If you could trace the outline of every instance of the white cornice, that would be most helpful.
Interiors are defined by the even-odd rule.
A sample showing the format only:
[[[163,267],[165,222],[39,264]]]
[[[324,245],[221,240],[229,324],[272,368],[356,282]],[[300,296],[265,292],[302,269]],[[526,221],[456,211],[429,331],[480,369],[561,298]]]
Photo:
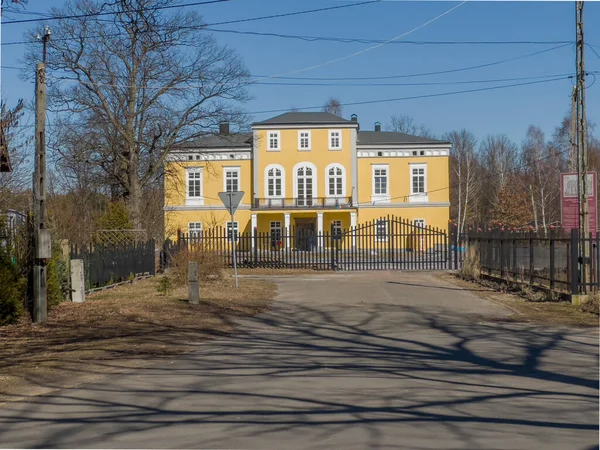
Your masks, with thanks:
[[[230,160],[228,161],[239,160],[250,160],[252,159],[250,150],[245,151],[241,151],[202,152],[193,152],[195,151],[171,153],[167,156],[166,161],[171,162],[182,162],[207,161]]]
[[[368,150],[364,149],[358,149],[357,154],[358,158],[375,158],[380,157],[384,158],[397,157],[408,157],[445,156],[449,156],[449,150],[446,148],[424,149],[399,149],[397,148],[393,150],[389,149],[374,149],[372,148]]]
[[[335,124],[302,124],[275,125],[258,125],[252,126],[252,130],[272,130],[295,129],[327,129],[356,128],[359,126],[355,123],[345,124]]]

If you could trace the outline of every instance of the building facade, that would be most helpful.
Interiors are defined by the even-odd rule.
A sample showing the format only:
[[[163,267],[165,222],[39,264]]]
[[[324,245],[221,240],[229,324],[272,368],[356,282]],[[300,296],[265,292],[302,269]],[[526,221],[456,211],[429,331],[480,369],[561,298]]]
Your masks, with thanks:
[[[392,214],[420,227],[429,226],[447,230],[449,217],[449,143],[400,133],[382,131],[377,123],[373,132],[360,130],[356,116],[348,120],[323,112],[290,112],[252,125],[252,133],[230,134],[228,124],[221,124],[219,135],[211,135],[179,148],[170,155],[165,164],[165,227],[167,238],[172,238],[179,232],[197,234],[216,227],[223,227],[233,234],[270,233],[274,237],[289,235],[291,231],[317,236],[316,245],[325,245],[319,234],[334,234],[367,223],[376,224],[381,234],[386,234],[384,218]],[[245,191],[233,224],[217,194],[223,191]],[[284,245],[293,247],[295,243],[286,241]]]

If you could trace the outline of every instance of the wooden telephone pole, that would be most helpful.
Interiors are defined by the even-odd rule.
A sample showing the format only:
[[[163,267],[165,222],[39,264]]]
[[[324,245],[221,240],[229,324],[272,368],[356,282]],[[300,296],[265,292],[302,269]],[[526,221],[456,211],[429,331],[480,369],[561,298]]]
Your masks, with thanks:
[[[35,167],[33,184],[34,202],[34,257],[33,280],[33,320],[37,323],[47,321],[47,261],[51,256],[51,240],[47,222],[46,199],[46,146],[45,133],[46,111],[46,56],[47,44],[50,38],[50,30],[47,26],[43,36],[39,37],[43,44],[43,62],[36,65],[35,124]]]
[[[580,257],[581,280],[584,293],[587,292],[586,280],[589,280],[589,265],[588,261],[589,249],[589,243],[585,237],[589,237],[590,229],[588,194],[589,185],[587,176],[588,168],[587,137],[587,126],[585,104],[585,70],[584,49],[585,45],[584,38],[584,1],[576,1],[576,65],[577,81],[574,94],[575,112],[575,144],[577,157],[578,191],[579,213]]]

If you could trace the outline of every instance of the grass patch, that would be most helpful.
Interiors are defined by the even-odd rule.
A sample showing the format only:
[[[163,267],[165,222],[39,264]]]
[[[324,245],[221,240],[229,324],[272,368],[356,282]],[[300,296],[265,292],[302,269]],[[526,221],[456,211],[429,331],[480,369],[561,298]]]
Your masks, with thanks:
[[[567,301],[532,301],[522,297],[520,293],[500,292],[492,287],[476,282],[465,280],[458,274],[445,273],[438,276],[443,279],[472,292],[482,298],[506,306],[515,313],[508,317],[508,321],[515,322],[525,322],[540,325],[594,327],[598,327],[598,314],[587,312]],[[495,318],[485,318],[493,321]],[[502,318],[504,322],[507,318]]]
[[[72,386],[112,373],[117,373],[152,363],[158,358],[174,356],[188,351],[200,340],[230,332],[236,326],[235,318],[246,317],[265,311],[277,292],[273,284],[260,280],[248,279],[240,280],[240,288],[236,289],[232,279],[227,278],[218,282],[201,282],[201,301],[198,306],[187,303],[187,287],[178,287],[165,294],[156,292],[158,279],[149,279],[90,295],[85,303],[62,303],[49,312],[48,321],[43,324],[32,324],[24,318],[19,324],[0,327],[0,401],[24,395],[34,395],[53,389]]]

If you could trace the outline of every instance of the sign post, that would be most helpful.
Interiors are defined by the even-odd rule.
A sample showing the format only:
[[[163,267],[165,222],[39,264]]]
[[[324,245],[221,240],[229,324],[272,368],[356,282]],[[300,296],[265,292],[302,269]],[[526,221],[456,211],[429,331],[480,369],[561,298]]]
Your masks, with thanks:
[[[225,207],[229,212],[231,216],[231,237],[233,257],[233,261],[235,282],[236,288],[238,287],[237,261],[236,254],[236,231],[234,227],[234,215],[244,195],[244,191],[232,191],[230,192],[219,192],[218,194]]]

